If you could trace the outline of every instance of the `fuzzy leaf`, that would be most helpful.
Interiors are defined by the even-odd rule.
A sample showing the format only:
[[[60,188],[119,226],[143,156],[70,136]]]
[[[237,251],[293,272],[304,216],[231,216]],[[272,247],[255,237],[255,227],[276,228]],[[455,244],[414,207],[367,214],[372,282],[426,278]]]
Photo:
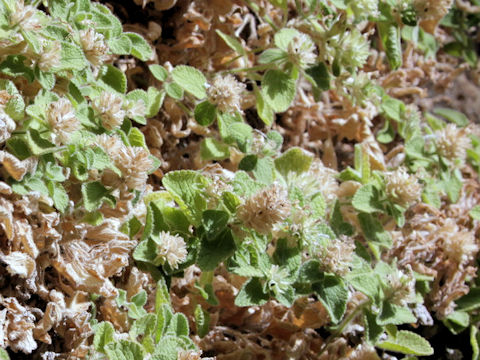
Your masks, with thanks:
[[[163,103],[165,96],[166,92],[164,90],[160,91],[156,89],[157,88],[150,86],[147,91],[146,117],[149,118],[154,117],[159,111]]]
[[[243,46],[237,38],[228,35],[217,29],[216,32],[232,50],[236,51],[239,55],[246,55],[246,52]]]
[[[194,112],[194,116],[197,123],[203,126],[208,126],[212,124],[215,120],[217,115],[217,111],[216,106],[212,104],[208,101],[205,101],[200,103],[195,107]]]
[[[131,54],[141,60],[146,61],[150,59],[153,55],[153,50],[145,39],[141,36],[135,33],[128,32],[123,34],[127,36],[132,44]]]
[[[66,70],[81,70],[85,68],[87,64],[87,60],[84,55],[83,51],[78,47],[66,41],[61,41],[61,57],[59,66],[55,67],[55,71]]]
[[[464,127],[468,125],[470,123],[467,117],[462,113],[458,111],[452,109],[446,108],[435,108],[433,111],[436,115],[444,117],[444,118],[460,127]]]
[[[83,197],[85,209],[90,212],[95,210],[100,207],[103,201],[109,194],[109,190],[104,187],[100,182],[91,182],[82,184],[82,189],[81,189]]]
[[[209,331],[210,315],[208,311],[203,310],[200,304],[197,304],[194,313],[197,333],[202,339]]]
[[[434,353],[433,349],[430,345],[429,342],[419,335],[409,331],[403,330],[399,330],[394,338],[390,338],[385,341],[378,343],[376,346],[382,349],[401,353],[406,354],[424,356],[428,356]]]
[[[289,76],[280,70],[268,70],[265,74],[262,80],[262,94],[267,103],[268,103],[275,112],[283,112],[287,110],[295,97],[296,89],[295,81]]]
[[[145,355],[140,344],[133,342],[125,340],[119,340],[121,341],[108,343],[104,348],[109,360],[143,360]]]
[[[236,246],[232,233],[230,229],[226,229],[213,239],[207,239],[206,237],[202,239],[197,262],[200,268],[205,271],[210,271],[215,269],[218,265],[218,264],[226,259],[234,253]]]
[[[114,341],[114,337],[115,331],[111,323],[105,321],[96,325],[94,329],[94,335],[93,344],[96,351],[103,353],[105,353],[105,346],[110,343]]]
[[[358,210],[367,213],[375,213],[373,212],[383,211],[382,205],[379,198],[379,191],[375,186],[371,184],[367,184],[358,189],[354,196],[352,200],[352,205]]]
[[[229,158],[230,156],[229,146],[221,142],[220,142],[213,138],[207,138],[202,141],[200,148],[200,152],[202,159],[207,161],[214,160],[221,160]]]
[[[275,159],[275,166],[277,170],[280,174],[286,178],[290,172],[292,172],[298,175],[309,170],[310,167],[313,160],[313,158],[305,153],[305,151],[297,147],[295,147],[290,149],[284,153],[279,157]]]
[[[242,307],[248,306],[263,305],[268,301],[269,297],[268,295],[264,293],[262,284],[258,278],[252,278],[244,284],[235,299],[235,305]]]
[[[162,66],[157,64],[151,64],[153,65],[149,65],[149,69],[153,76],[158,80],[162,82],[163,82],[167,79],[168,75],[168,71]]]
[[[124,94],[127,88],[127,80],[125,74],[119,69],[111,65],[106,65],[102,71],[102,75],[99,80],[105,85],[109,88],[117,92]]]
[[[325,307],[328,313],[331,318],[332,322],[337,323],[341,320],[345,311],[349,295],[348,288],[341,278],[331,274],[325,274],[324,279],[320,282],[314,284],[313,288],[317,295],[319,296],[320,300]]]
[[[200,71],[193,67],[184,65],[181,65],[174,68],[171,75],[172,75],[173,80],[185,90],[193,95],[197,98],[200,99],[206,98],[207,94],[206,95],[205,85],[207,81],[204,75]]]

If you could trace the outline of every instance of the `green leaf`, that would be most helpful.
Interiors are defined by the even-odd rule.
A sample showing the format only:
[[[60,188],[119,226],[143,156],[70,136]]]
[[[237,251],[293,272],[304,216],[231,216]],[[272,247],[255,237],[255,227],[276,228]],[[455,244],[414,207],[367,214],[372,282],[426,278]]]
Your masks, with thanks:
[[[21,55],[9,55],[0,65],[0,72],[10,76],[14,78],[22,76],[26,78],[29,82],[33,82],[34,78],[34,73],[32,69],[24,64],[26,57]]]
[[[295,148],[291,148],[275,159],[275,166],[277,170],[283,177],[287,178],[290,172],[292,172],[298,175],[309,170],[310,167],[313,160],[311,156],[307,155],[305,151],[297,147],[293,147]]]
[[[322,62],[306,70],[306,74],[310,76],[314,82],[315,84],[320,90],[325,91],[330,89],[330,75],[328,71],[326,64]]]
[[[207,202],[204,196],[204,189],[208,184],[208,180],[201,174],[191,170],[182,170],[178,171],[172,171],[166,174],[163,179],[163,185],[186,214],[197,226],[200,222],[203,211],[206,210]]]
[[[402,54],[400,32],[396,24],[388,22],[378,22],[377,25],[383,45],[385,49],[388,61],[392,70],[396,70],[398,68],[402,65]]]
[[[383,210],[382,204],[380,200],[380,196],[379,191],[375,186],[371,184],[367,184],[358,189],[355,194],[352,200],[352,204],[354,208],[360,211],[367,213],[382,212]]]
[[[146,117],[149,118],[153,117],[158,114],[159,111],[163,103],[165,96],[166,92],[164,90],[160,91],[158,90],[154,87],[150,86],[147,91]]]
[[[212,104],[208,101],[205,101],[200,103],[195,107],[194,112],[194,117],[198,124],[202,125],[203,126],[208,126],[212,124],[215,120],[217,115],[217,111],[216,106]]]
[[[232,50],[236,51],[239,55],[246,55],[246,52],[242,44],[234,37],[228,35],[217,29],[216,32]]]
[[[93,211],[95,212],[88,213],[82,218],[82,222],[85,222],[91,225],[96,226],[103,224],[104,218],[102,213],[98,211]]]
[[[392,242],[391,236],[389,232],[385,230],[381,223],[374,217],[372,215],[364,213],[360,213],[357,217],[365,237],[371,247],[373,246],[371,245],[387,248],[391,246]],[[372,248],[376,255],[379,255],[376,249]]]
[[[61,184],[56,182],[50,181],[48,184],[49,194],[50,192],[50,197],[53,199],[54,205],[60,212],[64,213],[68,207],[69,203],[69,198],[67,193],[64,188]]]
[[[207,210],[203,212],[202,219],[202,224],[205,230],[205,233],[208,241],[213,240],[226,228],[229,220],[229,215],[227,212],[219,210]]]
[[[167,83],[165,86],[165,90],[167,95],[173,98],[173,99],[180,100],[182,99],[184,95],[184,91],[182,87],[176,83]]]
[[[294,41],[294,38],[298,37],[302,34],[298,30],[291,28],[284,28],[274,34],[274,42],[275,46],[284,51],[288,51],[288,46],[293,39]]]
[[[109,65],[105,65],[101,72],[100,82],[107,86],[108,88],[112,89],[117,92],[124,94],[127,88],[127,80],[125,74],[119,69],[113,66],[108,64]]]
[[[244,283],[235,300],[235,305],[241,307],[249,306],[262,305],[268,301],[269,297],[263,290],[263,286],[258,278],[253,278]]]
[[[202,159],[207,161],[214,160],[221,160],[229,158],[230,156],[229,146],[221,142],[220,142],[213,138],[205,138],[201,143],[200,148],[200,152]]]
[[[163,82],[167,79],[168,75],[168,71],[162,66],[157,64],[151,64],[153,65],[149,65],[149,69],[153,76],[158,80],[162,82]]]
[[[27,141],[30,151],[35,155],[39,155],[44,152],[50,150],[56,150],[56,145],[47,140],[41,136],[40,132],[32,128],[30,128],[27,133]]]
[[[142,147],[146,149],[148,149],[146,143],[145,138],[143,134],[138,128],[134,127],[132,127],[128,135],[128,138],[131,146],[138,147]]]
[[[171,333],[177,336],[187,336],[189,335],[189,331],[188,320],[184,314],[180,313],[176,313],[171,319],[167,329],[167,333]]]
[[[269,157],[265,157],[260,159],[256,162],[256,166],[253,170],[253,174],[256,180],[264,184],[269,185],[274,182],[275,176],[275,167],[273,159]]]
[[[261,64],[266,64],[266,67],[267,66],[276,62],[279,61],[287,59],[288,54],[284,51],[279,49],[273,48],[272,49],[268,49],[263,52],[262,53],[258,58],[258,63]]]
[[[7,351],[5,349],[1,348],[0,349],[0,360],[10,360],[10,358]]]
[[[385,325],[389,324],[398,325],[409,323],[416,323],[416,318],[409,309],[392,303],[388,300],[384,300],[382,304],[382,308],[380,313],[377,318],[377,323],[380,325]]]
[[[466,329],[470,324],[470,317],[468,313],[464,311],[455,310],[455,311],[451,313],[445,318],[443,320],[444,325],[454,334],[456,335],[460,333]]]
[[[170,298],[169,291],[164,278],[161,278],[157,283],[156,293],[155,300],[155,312],[159,312],[162,306],[165,305],[170,306]]]
[[[365,310],[364,313],[364,321],[366,333],[366,339],[369,344],[373,345],[377,342],[380,337],[384,332],[384,330],[383,326],[378,325],[376,321],[376,315],[369,311],[370,310]]]
[[[210,315],[208,311],[203,310],[202,306],[198,303],[197,305],[194,312],[196,328],[197,335],[198,334],[202,339],[209,331]]]
[[[109,194],[109,190],[104,187],[100,182],[91,182],[82,184],[81,192],[82,192],[85,209],[90,212],[95,210],[101,206],[104,200]]]
[[[406,109],[405,104],[401,101],[397,99],[391,97],[387,95],[382,97],[382,101],[380,107],[383,114],[389,118],[394,120],[398,122],[401,122]]]
[[[54,86],[56,82],[55,74],[51,73],[43,72],[37,67],[35,67],[34,72],[36,78],[43,88],[47,90],[51,90]]]
[[[409,331],[403,330],[397,331],[396,338],[390,338],[385,341],[378,343],[376,346],[382,349],[411,355],[428,356],[434,353],[433,349],[430,345],[429,342],[419,335]]]
[[[197,261],[198,266],[205,271],[210,271],[215,269],[219,263],[231,256],[234,252],[236,247],[232,232],[227,228],[214,239],[207,239],[206,237],[201,239],[201,244]]]
[[[275,117],[275,113],[273,109],[271,107],[265,100],[261,92],[259,91],[255,91],[256,101],[257,114],[266,125],[269,126],[273,123]]]
[[[190,93],[199,99],[206,98],[207,94],[206,95],[205,85],[207,81],[204,75],[198,70],[193,67],[184,65],[179,65],[173,69],[172,74],[171,74],[174,81],[179,85],[186,91]]]
[[[135,320],[131,326],[129,332],[129,334],[132,339],[136,339],[138,336],[142,336],[144,339],[151,336],[155,330],[156,322],[157,318],[155,314],[146,314],[140,318]]]
[[[457,306],[455,310],[462,311],[469,311],[467,312],[480,308],[480,287],[472,287],[468,293],[456,301]]]
[[[127,55],[131,54],[132,50],[132,42],[128,36],[124,34],[117,38],[108,39],[107,43],[110,50],[113,54],[122,55]]]
[[[132,44],[131,54],[141,60],[146,61],[150,59],[153,55],[153,50],[145,39],[141,36],[135,33],[127,32],[123,34],[128,37]]]
[[[145,356],[144,352],[140,344],[133,342],[125,340],[120,340],[120,341],[108,343],[105,347],[105,352],[110,360],[143,360]]]
[[[324,278],[319,282],[315,283],[312,287],[322,303],[325,307],[333,323],[338,323],[345,313],[347,301],[348,301],[349,293],[347,286],[342,279],[337,276],[330,274],[325,274]]]
[[[105,353],[105,346],[110,343],[114,341],[114,337],[115,331],[112,324],[104,321],[97,324],[94,328],[94,335],[93,344],[96,351],[103,353]]]
[[[472,348],[472,360],[479,360],[480,358],[480,345],[479,347],[480,341],[480,333],[478,328],[474,325],[473,324],[470,328],[470,341]]]
[[[25,111],[25,104],[22,96],[18,94],[14,94],[6,104],[4,109],[7,114],[14,120],[18,121],[23,119],[25,115],[24,113]]]
[[[290,106],[295,97],[296,91],[296,85],[294,80],[290,76],[279,70],[268,70],[263,77],[262,82],[262,96],[275,112],[285,112]]]
[[[462,113],[453,109],[445,108],[439,107],[441,108],[435,108],[433,111],[436,115],[441,116],[444,118],[460,127],[464,127],[468,125],[470,123],[467,117]]]
[[[51,70],[55,72],[63,70],[81,70],[85,68],[88,63],[81,48],[70,43],[62,40],[61,45],[61,54],[60,65]]]

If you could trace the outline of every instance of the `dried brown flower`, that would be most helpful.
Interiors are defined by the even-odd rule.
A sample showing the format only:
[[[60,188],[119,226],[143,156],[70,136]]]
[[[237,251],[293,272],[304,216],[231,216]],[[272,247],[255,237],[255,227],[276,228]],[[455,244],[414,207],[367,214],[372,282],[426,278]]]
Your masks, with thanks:
[[[20,160],[11,154],[4,151],[0,151],[0,162],[11,177],[20,182],[28,172],[34,173],[38,162],[37,158],[33,157],[28,158],[24,160]]]
[[[291,207],[288,198],[287,190],[276,183],[271,186],[263,189],[258,192],[246,200],[244,204],[240,206],[237,212],[239,218],[243,221],[245,225],[252,228],[260,233],[266,234],[270,232],[275,224],[285,220],[289,216]]]
[[[80,128],[80,123],[76,117],[73,107],[68,99],[64,98],[61,98],[57,101],[53,102],[48,106],[46,114],[48,122],[54,133],[54,142],[58,145],[63,144],[67,144],[71,134]]]
[[[148,175],[148,171],[152,169],[153,165],[153,162],[148,151],[141,147],[129,147],[123,146],[114,158],[116,165],[121,171],[126,184],[130,189],[144,189]]]
[[[1,108],[0,110],[0,144],[1,144],[7,140],[10,136],[11,132],[15,131],[16,125],[15,121],[8,116]]]
[[[13,26],[17,25],[25,31],[38,30],[41,26],[38,19],[36,17],[37,10],[33,6],[29,5],[25,6],[24,4],[24,0],[20,0],[16,2],[16,8],[14,12],[10,16],[10,25]]]
[[[338,239],[330,242],[326,248],[319,255],[321,261],[321,265],[324,270],[333,273],[337,274],[341,276],[346,275],[350,271],[350,267],[352,262],[355,248],[353,241],[347,239],[343,240]]]
[[[6,308],[0,312],[0,346],[3,348],[10,347],[15,352],[21,351],[26,354],[29,354],[38,347],[34,339],[33,334],[35,316],[23,306],[19,303],[17,299],[13,297],[2,299],[1,304]]]

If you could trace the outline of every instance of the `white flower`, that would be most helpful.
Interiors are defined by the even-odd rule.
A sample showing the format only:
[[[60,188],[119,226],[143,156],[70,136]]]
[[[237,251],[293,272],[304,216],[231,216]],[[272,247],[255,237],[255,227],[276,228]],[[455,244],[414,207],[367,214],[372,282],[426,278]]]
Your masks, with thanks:
[[[242,112],[241,107],[241,94],[245,89],[245,85],[239,82],[231,75],[227,75],[223,77],[218,74],[207,89],[209,101],[216,105],[221,112],[236,112],[234,111]]]
[[[14,26],[18,25],[21,29],[25,31],[38,30],[41,26],[37,17],[36,18],[37,10],[33,6],[29,5],[25,6],[24,4],[24,0],[20,0],[16,2],[16,9],[10,16],[10,25]]]
[[[112,130],[119,127],[123,123],[126,113],[123,109],[123,99],[119,96],[112,93],[106,92],[102,92],[99,98],[94,101],[92,105],[94,109],[99,115],[102,121],[102,126],[108,130]]]
[[[8,116],[1,108],[0,110],[0,144],[1,144],[7,140],[10,136],[11,132],[15,131],[16,125],[15,121]]]
[[[317,58],[316,49],[315,45],[309,36],[303,33],[299,33],[299,35],[294,37],[289,43],[288,46],[287,51],[290,61],[295,64],[301,68],[305,68],[315,63]]]
[[[38,62],[38,65],[41,71],[47,72],[52,68],[60,65],[61,53],[61,43],[58,41],[54,41],[54,42],[45,48],[44,48],[42,54],[41,52],[40,58]]]
[[[164,265],[166,262],[173,269],[177,269],[180,263],[185,261],[188,253],[186,248],[186,244],[184,240],[181,236],[177,235],[172,235],[171,233],[162,231],[159,236],[155,241],[157,245],[157,256],[154,263],[158,265]]]
[[[453,124],[449,124],[444,128],[436,132],[435,136],[438,153],[442,156],[448,160],[453,161],[457,159],[463,163],[465,161],[467,154],[467,150],[470,146],[471,142],[468,136],[468,128],[458,128]]]
[[[98,33],[91,27],[86,30],[81,30],[79,34],[80,36],[80,42],[83,49],[86,57],[91,64],[96,67],[101,66],[108,56],[109,49],[104,40],[104,36],[102,34]]]
[[[54,141],[57,145],[68,143],[70,135],[75,131],[79,129],[80,125],[70,101],[65,98],[60,98],[59,100],[50,104],[46,111],[47,120],[54,133]]]
[[[390,199],[402,206],[408,206],[417,201],[420,197],[422,192],[422,188],[418,181],[417,177],[414,175],[409,175],[404,168],[399,168],[394,171],[387,174],[386,179],[386,192]]]

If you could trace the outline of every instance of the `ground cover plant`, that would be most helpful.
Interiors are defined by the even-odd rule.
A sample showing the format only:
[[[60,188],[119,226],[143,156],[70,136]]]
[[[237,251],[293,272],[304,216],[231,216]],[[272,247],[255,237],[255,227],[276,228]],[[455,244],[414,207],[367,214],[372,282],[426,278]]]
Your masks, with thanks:
[[[174,360],[215,359],[480,359],[478,254],[480,249],[480,127],[480,68],[478,64],[480,4],[477,0],[133,0],[124,2],[79,0],[18,1],[0,0],[0,359],[47,359]]]

